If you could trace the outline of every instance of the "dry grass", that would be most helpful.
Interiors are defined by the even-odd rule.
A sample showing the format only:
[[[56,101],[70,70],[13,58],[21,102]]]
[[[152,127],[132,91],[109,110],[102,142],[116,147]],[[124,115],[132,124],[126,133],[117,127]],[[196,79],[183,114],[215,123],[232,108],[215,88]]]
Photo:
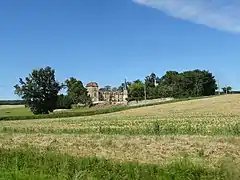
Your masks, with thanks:
[[[240,135],[240,128],[238,131],[238,128],[240,125],[239,117],[185,117],[171,118],[173,117],[165,118],[152,117],[150,116],[145,118],[131,117],[133,116],[118,119],[118,117],[114,118],[113,116],[104,118],[95,116],[97,117],[79,118],[74,120],[70,119],[62,120],[42,120],[26,121],[22,121],[0,122],[0,132],[10,132],[33,133],[69,133],[73,134],[92,133],[115,134],[130,134],[134,135],[145,134],[157,134],[161,135],[168,134],[188,134],[215,135]],[[157,124],[159,126],[159,130],[155,130],[160,132],[154,132],[154,128],[156,128]],[[99,132],[105,129],[105,131]]]
[[[200,99],[188,101],[179,102],[167,104],[159,105],[151,107],[146,107],[137,109],[133,109],[125,111],[124,113],[125,115],[136,116],[152,115],[157,116],[166,116],[170,115],[170,116],[174,115],[178,116],[183,115],[181,116],[200,115],[239,115],[240,111],[240,95],[236,94],[232,95],[217,96],[212,98]],[[120,113],[116,113],[116,114],[120,114],[123,112],[118,112]]]
[[[156,164],[166,162],[179,156],[187,155],[194,159],[204,158],[208,162],[213,165],[223,158],[229,155],[239,164],[240,142],[240,137],[215,137],[185,136],[177,136],[179,137],[169,136],[158,137],[150,136],[115,136],[93,135],[83,135],[79,136],[73,135],[43,135],[39,134],[31,135],[20,135],[9,136],[3,136],[0,140],[0,145],[4,148],[9,148],[31,146],[38,148],[42,150],[47,149],[53,149],[62,153],[65,153],[76,156],[94,156],[121,161],[136,161],[142,163],[152,163]]]
[[[0,122],[0,145],[7,148],[31,146],[37,147],[41,149],[52,148],[58,151],[77,156],[94,156],[123,161],[137,161],[143,163],[155,163],[166,162],[178,156],[187,154],[194,159],[204,158],[211,164],[216,164],[218,160],[226,156],[231,155],[235,161],[240,161],[240,95],[228,95],[204,99],[187,101],[129,110],[110,114],[101,115],[86,117],[78,117],[72,118],[18,121]],[[161,127],[161,133],[157,135],[151,134],[148,128],[153,129],[156,123]],[[108,128],[110,132],[99,134],[99,128]],[[83,133],[79,133],[78,130],[87,130]],[[13,132],[17,133],[11,135]],[[200,136],[202,134],[207,136]]]

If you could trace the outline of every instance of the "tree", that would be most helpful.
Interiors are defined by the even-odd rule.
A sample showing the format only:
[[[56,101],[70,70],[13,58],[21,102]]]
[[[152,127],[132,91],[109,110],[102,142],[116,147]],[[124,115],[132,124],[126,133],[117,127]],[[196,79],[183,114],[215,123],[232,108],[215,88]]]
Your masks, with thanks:
[[[165,75],[159,80],[159,84],[158,89],[161,90],[160,93],[162,96],[167,97],[178,97],[180,93],[181,85],[180,83],[182,79],[181,75],[177,72],[175,71],[167,71]]]
[[[136,101],[143,100],[144,98],[144,84],[139,80],[138,80],[133,83],[132,84],[129,88],[129,97],[128,99],[129,101],[134,100],[138,100]]]
[[[150,75],[145,77],[145,81],[146,87],[155,87],[156,84],[154,83],[156,83],[160,80],[159,79],[156,75],[155,73],[151,73]]]
[[[198,69],[195,70],[182,72],[183,73],[179,73],[176,71],[168,71],[160,78],[159,78],[153,73],[145,78],[145,82],[147,91],[147,98],[150,99],[164,97],[172,97],[177,98],[195,96],[205,96],[214,95],[217,88],[216,81],[213,75],[209,72],[204,70],[202,71]],[[156,87],[155,82],[157,82],[157,86]]]
[[[146,91],[147,99],[152,99],[157,98],[157,91],[156,87],[158,82],[159,82],[160,79],[157,77],[155,73],[151,73],[150,75],[145,77],[145,81]]]
[[[71,77],[65,81],[65,85],[67,88],[67,93],[73,104],[83,104],[89,106],[93,103],[92,102],[91,98],[88,94],[88,93],[87,89],[83,86],[83,83],[75,78]]]
[[[72,101],[68,95],[66,95],[60,94],[59,96],[58,94],[57,104],[56,108],[59,109],[71,109],[73,103],[72,102]]]
[[[186,71],[182,73],[179,73],[175,71],[169,71],[161,78],[160,85],[163,86],[168,89],[169,93],[166,94],[171,95],[171,97],[175,97],[179,98],[179,97],[200,96],[205,96],[214,95],[217,88],[216,81],[213,75],[209,72],[204,70],[202,71],[198,69],[191,71]]]
[[[172,97],[172,90],[170,86],[164,85],[160,85],[156,87],[156,94],[157,94],[156,98],[163,98]]]
[[[118,91],[118,88],[117,87],[113,87],[112,90],[114,92]]]
[[[232,91],[232,87],[228,86],[227,89],[228,92],[231,92]]]
[[[29,74],[29,76],[25,78],[25,82],[21,77],[19,80],[19,84],[15,85],[15,94],[16,94],[22,98],[26,104],[26,106],[30,107],[31,111],[35,114],[48,114],[49,112],[53,112],[53,111],[56,107],[57,100],[58,94],[62,87],[55,79],[55,70],[51,69],[51,67],[47,66],[47,67],[39,69],[40,70],[33,70],[31,74]]]
[[[122,84],[118,87],[118,91],[123,91],[125,87],[125,83],[126,83],[126,87],[128,91],[130,86],[131,86],[132,82],[126,82],[124,83],[120,83]]]
[[[111,91],[111,86],[110,85],[106,85],[104,88],[105,91]]]
[[[141,84],[143,82],[139,79],[138,79],[132,82],[134,83],[131,84]]]
[[[222,88],[223,92],[228,94],[232,91],[232,87],[231,86],[227,86],[227,87]]]
[[[202,71],[203,76],[202,74],[203,84],[202,83],[203,88],[203,91],[202,96],[206,96],[215,95],[215,93],[217,89],[217,84],[215,78],[212,73],[211,73],[208,71],[204,71],[206,70]]]

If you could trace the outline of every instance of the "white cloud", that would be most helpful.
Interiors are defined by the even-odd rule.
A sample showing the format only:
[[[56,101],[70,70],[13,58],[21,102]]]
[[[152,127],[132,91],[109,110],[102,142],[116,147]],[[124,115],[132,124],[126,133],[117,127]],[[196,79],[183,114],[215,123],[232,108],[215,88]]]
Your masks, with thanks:
[[[190,21],[197,24],[202,24],[207,26],[213,28],[230,32],[240,33],[240,0],[133,0],[134,2],[154,8],[155,8],[165,13],[170,16],[181,19]]]

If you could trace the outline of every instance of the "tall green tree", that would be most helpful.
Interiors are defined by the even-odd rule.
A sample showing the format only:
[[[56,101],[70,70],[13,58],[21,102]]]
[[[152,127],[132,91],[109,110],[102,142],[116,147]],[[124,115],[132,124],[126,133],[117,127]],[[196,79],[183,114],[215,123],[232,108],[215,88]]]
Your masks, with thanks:
[[[57,103],[57,107],[55,108],[60,109],[71,109],[72,105],[73,104],[71,98],[67,95],[61,94],[59,95],[58,96]]]
[[[160,80],[159,77],[157,77],[155,73],[151,73],[150,75],[145,77],[145,78],[146,94],[148,99],[152,99],[157,98],[157,89],[156,87]]]
[[[135,80],[137,81],[133,82],[129,88],[129,92],[128,96],[129,96],[128,100],[130,101],[135,100],[139,101],[144,99],[144,84],[139,80]]]
[[[227,87],[222,88],[223,92],[228,94],[232,91],[232,87],[231,86],[227,86]]]
[[[218,87],[217,88],[217,84],[215,78],[212,73],[211,73],[208,71],[204,71],[206,70],[202,71],[203,75],[203,94],[201,95],[206,96],[214,95]]]
[[[165,75],[159,80],[159,85],[158,90],[159,88],[158,93],[160,90],[160,95],[161,93],[163,97],[177,97],[181,92],[180,93],[181,85],[182,78],[181,76],[178,72],[174,71],[167,71]]]
[[[88,94],[87,90],[83,85],[83,83],[75,78],[71,77],[65,81],[65,87],[67,87],[67,93],[73,104],[83,104],[89,106],[92,104],[92,101],[89,95]]]
[[[53,111],[56,107],[58,92],[61,90],[62,86],[56,81],[55,76],[55,70],[48,66],[47,67],[33,70],[31,74],[29,74],[29,76],[25,78],[25,82],[21,77],[19,80],[19,84],[15,85],[15,94],[16,94],[22,98],[26,104],[26,106],[30,107],[31,111],[35,114],[48,114],[49,112],[53,112]]]
[[[150,75],[145,77],[145,81],[146,87],[155,87],[155,83],[158,83],[156,82],[160,80],[159,79],[156,75],[155,73],[151,73]]]

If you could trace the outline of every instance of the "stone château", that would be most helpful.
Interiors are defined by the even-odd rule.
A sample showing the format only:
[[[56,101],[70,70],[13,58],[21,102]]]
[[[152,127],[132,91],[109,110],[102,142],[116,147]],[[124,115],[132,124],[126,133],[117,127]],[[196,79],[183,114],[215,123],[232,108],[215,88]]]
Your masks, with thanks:
[[[91,82],[86,85],[86,90],[87,88],[88,93],[92,99],[93,103],[109,102],[120,103],[125,103],[127,102],[128,94],[126,86],[126,84],[123,91],[118,91],[106,90],[102,88],[99,88],[98,84],[95,82]]]

